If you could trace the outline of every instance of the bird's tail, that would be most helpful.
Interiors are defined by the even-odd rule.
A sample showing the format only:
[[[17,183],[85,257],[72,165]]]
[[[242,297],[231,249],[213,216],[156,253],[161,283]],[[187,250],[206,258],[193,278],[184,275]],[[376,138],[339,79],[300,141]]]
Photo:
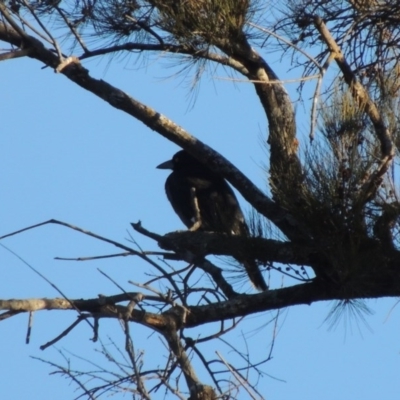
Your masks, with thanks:
[[[249,260],[244,261],[238,260],[242,263],[246,270],[248,276],[250,280],[253,285],[257,290],[262,291],[268,290],[268,286],[265,281],[263,276],[259,268],[259,267],[255,261],[247,261]]]

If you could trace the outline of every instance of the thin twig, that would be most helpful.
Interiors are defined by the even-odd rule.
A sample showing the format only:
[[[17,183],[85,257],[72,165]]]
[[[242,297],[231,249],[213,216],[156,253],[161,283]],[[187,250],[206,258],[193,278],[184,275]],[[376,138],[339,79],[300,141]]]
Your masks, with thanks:
[[[133,342],[130,335],[129,328],[129,322],[125,319],[122,323],[124,328],[125,338],[125,349],[128,354],[130,360],[133,368],[136,380],[136,385],[137,389],[140,394],[144,399],[151,400],[150,396],[145,386],[137,364],[137,360],[135,358],[135,354],[134,349]]]
[[[33,317],[34,314],[31,310],[29,313],[28,327],[27,330],[26,339],[25,343],[28,344],[29,344],[30,340],[31,332],[32,331]]]
[[[230,365],[218,351],[216,351],[217,356],[219,357],[222,362],[232,374],[243,388],[245,389],[248,394],[253,400],[257,400],[257,398],[254,393],[252,393],[248,387],[248,381],[247,383],[245,379],[242,379],[241,375]]]
[[[26,7],[30,12],[36,21],[43,30],[48,36],[48,37],[56,50],[60,62],[62,62],[64,58],[62,54],[61,50],[58,44],[58,43],[52,35],[47,29],[45,25],[42,23],[41,19],[37,16],[35,12],[30,5],[26,0],[22,0]]]
[[[86,320],[86,318],[90,316],[86,314],[81,314],[71,325],[60,334],[57,337],[41,346],[40,347],[41,350],[44,350],[57,342],[70,333],[81,321]]]
[[[110,258],[121,257],[132,256],[132,252],[123,252],[125,253],[120,253],[107,255],[97,256],[77,257],[69,258],[71,257],[54,257],[55,260],[72,261],[89,261],[101,259],[106,259]]]
[[[26,261],[20,256],[12,250],[0,242],[0,246],[7,250],[17,258],[30,269],[39,276],[58,292],[72,307],[74,309],[80,314],[82,314],[80,310],[78,308],[58,287],[40,272]],[[90,326],[92,327],[91,322],[87,321]]]
[[[272,36],[293,48],[297,51],[304,55],[307,58],[320,70],[322,69],[322,67],[316,59],[302,49],[292,42],[279,35],[272,31],[266,28],[260,26],[251,22],[248,22],[247,24],[259,30]]]
[[[314,134],[317,123],[317,107],[320,96],[320,92],[322,84],[323,78],[330,64],[333,59],[332,54],[329,54],[329,56],[320,70],[320,74],[317,83],[313,97],[312,107],[311,112],[311,120],[309,137],[311,142],[314,138]]]
[[[321,77],[320,74],[316,74],[318,75],[313,75],[306,77],[296,78],[292,79],[276,80],[268,82],[269,85],[275,85],[273,84],[281,85],[287,83],[294,83],[318,79]],[[265,81],[260,80],[248,79],[233,78],[229,77],[230,78],[224,77],[220,77],[216,76],[215,79],[231,81],[231,82],[250,83],[258,83],[265,84]]]
[[[6,53],[0,54],[0,62],[3,61],[21,57],[29,56],[27,55],[31,54],[32,50],[31,48],[25,48],[27,49],[16,50],[10,51]]]
[[[85,53],[89,53],[90,52],[83,40],[73,25],[65,15],[62,9],[57,5],[55,8],[59,14],[60,14],[64,21],[67,25],[78,42],[81,46]]]
[[[126,18],[135,23],[139,26],[144,30],[149,33],[153,36],[159,41],[160,45],[164,45],[164,42],[162,38],[151,28],[147,25],[143,23],[135,18],[129,15],[125,15]]]
[[[14,310],[10,310],[0,314],[0,321],[2,321],[9,318],[24,312],[26,311]]]

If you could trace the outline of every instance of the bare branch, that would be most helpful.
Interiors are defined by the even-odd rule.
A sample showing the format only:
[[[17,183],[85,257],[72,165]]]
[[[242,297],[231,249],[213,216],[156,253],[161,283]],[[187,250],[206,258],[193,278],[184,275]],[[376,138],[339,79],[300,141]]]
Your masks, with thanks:
[[[52,340],[41,346],[40,347],[41,350],[44,350],[49,347],[56,343],[60,340],[65,337],[82,321],[89,317],[89,315],[83,314],[81,314],[69,327],[65,329],[62,333]]]
[[[9,52],[0,54],[0,61],[8,60],[27,56],[31,53],[31,49],[27,48],[29,49],[16,50],[10,51]]]
[[[253,400],[260,399],[260,397],[257,398],[253,392],[252,394],[252,392],[247,381],[244,379],[242,377],[224,358],[218,351],[216,353],[220,359],[227,368],[232,374],[235,378],[239,382],[240,386],[244,388],[248,394]]]
[[[123,325],[125,336],[125,349],[129,356],[130,361],[132,365],[134,371],[136,384],[139,394],[145,399],[150,400],[151,398],[144,384],[137,361],[135,354],[133,342],[130,335],[129,324],[125,319],[122,323]]]
[[[400,289],[390,274],[386,279],[382,276],[382,284],[367,288],[360,285],[353,285],[350,281],[351,291],[346,291],[344,287],[333,287],[317,281],[281,289],[271,290],[258,294],[241,294],[229,300],[207,305],[189,306],[185,313],[181,306],[172,307],[159,315],[147,311],[144,315],[141,311],[133,310],[130,320],[148,326],[157,331],[165,331],[171,323],[177,326],[192,327],[207,323],[240,317],[270,310],[276,310],[290,306],[304,304],[308,305],[314,302],[339,299],[374,298],[390,296],[400,296]],[[118,295],[85,300],[78,299],[69,301],[60,298],[48,299],[0,300],[0,310],[6,310],[24,312],[43,310],[73,310],[77,308],[82,312],[89,312],[99,318],[123,318],[127,313],[127,307],[115,305],[116,302],[129,301],[136,293],[127,293]]]

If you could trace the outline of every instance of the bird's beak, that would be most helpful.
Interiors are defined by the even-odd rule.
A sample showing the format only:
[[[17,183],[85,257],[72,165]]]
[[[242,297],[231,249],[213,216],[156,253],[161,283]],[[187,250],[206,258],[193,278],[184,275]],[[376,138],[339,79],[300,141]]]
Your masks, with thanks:
[[[156,167],[158,169],[169,169],[173,170],[174,164],[173,166],[173,161],[171,160],[167,160],[169,161],[164,162]]]

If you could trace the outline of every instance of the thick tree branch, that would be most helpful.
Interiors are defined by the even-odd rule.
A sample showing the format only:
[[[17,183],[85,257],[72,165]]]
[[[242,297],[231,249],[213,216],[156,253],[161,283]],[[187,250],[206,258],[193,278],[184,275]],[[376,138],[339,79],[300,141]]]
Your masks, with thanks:
[[[191,252],[197,256],[202,257],[212,254],[216,255],[231,256],[237,259],[241,259],[245,255],[253,257],[263,263],[272,262],[277,262],[285,264],[303,265],[312,266],[315,264],[322,265],[324,261],[318,255],[317,249],[303,245],[299,245],[288,242],[283,242],[271,239],[257,238],[246,238],[210,232],[200,232],[179,231],[166,234],[158,240],[160,247],[166,250],[178,251],[180,249],[184,249]]]
[[[184,308],[178,305],[172,307],[161,314],[133,310],[129,320],[145,325],[163,334],[174,325],[178,330],[182,327],[190,328],[208,323],[250,315],[261,312],[280,309],[296,305],[309,305],[315,302],[333,300],[345,300],[363,298],[400,297],[400,288],[398,284],[400,274],[398,270],[394,275],[382,274],[380,283],[378,278],[373,282],[347,282],[348,290],[342,285],[336,286],[317,281],[251,295],[243,294],[229,300],[211,304]],[[0,300],[0,310],[25,312],[41,310],[73,310],[77,308],[82,312],[89,312],[98,318],[124,318],[127,314],[127,307],[113,304],[113,298],[103,297],[99,299],[78,300],[52,299]]]
[[[72,300],[60,298],[48,299],[44,298],[19,300],[18,299],[0,300],[0,310],[7,310],[21,312],[26,312],[44,310],[74,310],[78,309],[82,312],[90,312],[95,318],[112,318],[125,319],[129,311],[131,311],[129,318],[132,321],[162,332],[169,328],[170,324],[177,324],[176,318],[177,312],[159,315],[154,313],[144,312],[137,310],[130,310],[125,306],[116,305],[115,302],[120,301],[128,301],[130,297],[135,295],[135,293],[126,293],[116,300],[115,296],[107,297],[103,297],[86,300]],[[176,311],[180,309],[180,307],[176,307]]]
[[[195,392],[203,386],[198,378],[196,373],[185,349],[178,335],[176,327],[171,326],[169,330],[165,332],[164,336],[168,343],[169,347],[175,356],[185,378],[188,387],[193,396],[193,399],[197,399]]]
[[[303,181],[302,165],[297,155],[298,146],[299,142],[296,137],[296,129],[293,106],[289,96],[286,90],[276,74],[269,65],[249,44],[244,34],[242,36],[231,41],[223,39],[217,44],[220,49],[243,65],[247,71],[243,74],[254,84],[256,92],[265,111],[269,124],[269,131],[268,142],[270,149],[270,182],[274,200],[281,206],[288,209],[288,205],[293,198],[302,199],[302,191],[306,190]],[[297,219],[286,214],[286,221],[290,223],[290,228],[284,232],[290,240],[305,243],[312,237],[306,227],[301,225]]]
[[[353,294],[347,293],[340,287],[328,287],[316,281],[311,283],[302,284],[282,289],[272,290],[258,294],[252,295],[241,295],[234,299],[209,306],[205,306],[189,307],[189,311],[185,327],[199,326],[203,323],[214,322],[229,318],[235,318],[269,310],[276,310],[296,305],[310,305],[315,302],[321,301],[338,300],[346,300],[354,298],[367,298],[398,297],[400,294],[400,289],[397,283],[393,283],[387,282],[387,291],[372,285],[369,291],[354,289]]]

